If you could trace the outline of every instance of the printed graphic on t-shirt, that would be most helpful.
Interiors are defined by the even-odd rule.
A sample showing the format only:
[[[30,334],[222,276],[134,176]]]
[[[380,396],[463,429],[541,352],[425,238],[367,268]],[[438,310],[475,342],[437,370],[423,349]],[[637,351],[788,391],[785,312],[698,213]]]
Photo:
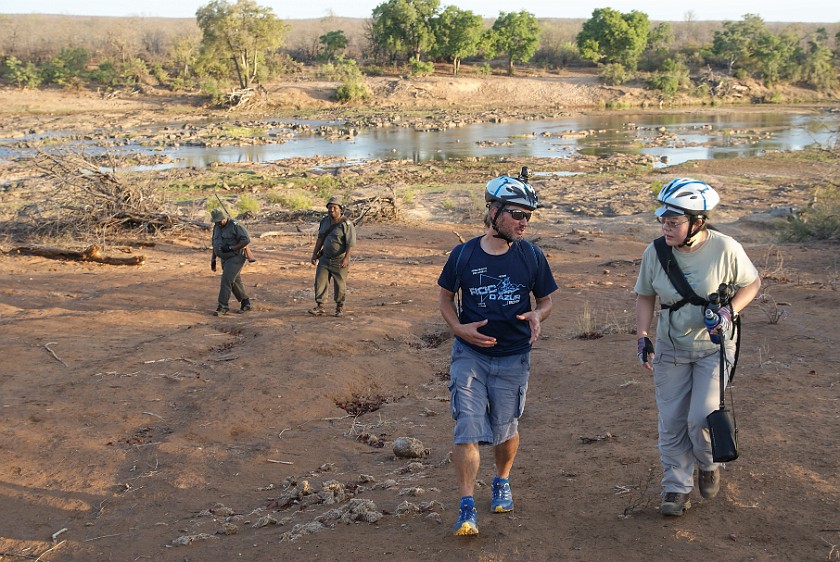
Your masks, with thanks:
[[[502,275],[498,277],[491,276],[486,274],[487,267],[472,270],[472,275],[479,275],[478,286],[469,288],[470,294],[478,299],[477,305],[480,307],[487,307],[488,302],[495,302],[501,304],[501,306],[508,306],[518,304],[521,299],[520,289],[525,286],[512,282],[507,275]]]

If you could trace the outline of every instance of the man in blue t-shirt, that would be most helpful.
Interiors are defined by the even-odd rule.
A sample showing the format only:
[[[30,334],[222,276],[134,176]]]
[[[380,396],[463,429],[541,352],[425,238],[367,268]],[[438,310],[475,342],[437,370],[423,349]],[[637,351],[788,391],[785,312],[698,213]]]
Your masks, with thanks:
[[[449,384],[452,416],[455,421],[453,459],[461,498],[458,518],[453,534],[461,536],[478,534],[477,515],[473,493],[480,465],[479,444],[493,444],[496,471],[492,487],[491,513],[504,513],[514,510],[509,477],[519,443],[518,420],[524,409],[530,366],[530,348],[540,335],[541,322],[549,316],[552,306],[551,295],[557,288],[543,251],[522,238],[538,202],[537,195],[527,181],[527,168],[519,178],[501,176],[488,182],[485,193],[487,212],[484,218],[485,234],[458,246],[453,250],[438,280],[440,288],[439,306],[441,314],[456,336],[452,349]],[[531,293],[535,296],[536,308],[531,308]],[[459,307],[454,303],[460,291]]]

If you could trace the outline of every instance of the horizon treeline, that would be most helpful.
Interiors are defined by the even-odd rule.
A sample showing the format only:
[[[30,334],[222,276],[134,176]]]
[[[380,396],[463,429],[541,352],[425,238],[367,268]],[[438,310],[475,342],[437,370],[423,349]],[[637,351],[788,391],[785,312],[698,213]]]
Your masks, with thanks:
[[[369,19],[329,17],[312,20],[282,20],[253,0],[212,0],[198,10],[195,18],[124,18],[54,15],[0,15],[0,84],[22,88],[58,87],[71,89],[92,88],[103,90],[158,88],[217,96],[236,88],[250,88],[277,78],[299,76],[338,81],[336,99],[350,101],[370,96],[364,77],[385,75],[414,76],[440,73],[481,75],[527,73],[553,74],[569,68],[595,68],[605,83],[615,85],[635,81],[659,92],[664,100],[683,93],[705,98],[721,97],[739,80],[755,79],[770,88],[789,83],[830,95],[840,86],[840,24],[766,23],[756,14],[745,14],[739,21],[695,21],[689,11],[681,22],[654,22],[641,10],[622,13],[610,8],[597,8],[589,19],[540,19],[525,11],[498,14],[496,19],[485,19],[454,6],[442,6],[435,0],[389,0],[375,7]]]

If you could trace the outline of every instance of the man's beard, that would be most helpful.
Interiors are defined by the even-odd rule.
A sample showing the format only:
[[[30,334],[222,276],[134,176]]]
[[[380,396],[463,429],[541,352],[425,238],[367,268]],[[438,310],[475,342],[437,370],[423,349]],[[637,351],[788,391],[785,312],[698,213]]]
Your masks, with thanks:
[[[505,226],[501,225],[497,225],[496,229],[499,234],[503,235],[502,237],[509,240],[513,243],[520,241],[523,237],[523,235],[517,232],[517,225],[509,225]]]

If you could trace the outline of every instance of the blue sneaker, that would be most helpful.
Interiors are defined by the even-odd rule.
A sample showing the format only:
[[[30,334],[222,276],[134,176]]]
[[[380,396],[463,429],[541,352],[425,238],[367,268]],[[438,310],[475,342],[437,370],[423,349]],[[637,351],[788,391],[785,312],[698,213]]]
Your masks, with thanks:
[[[454,527],[454,536],[473,536],[479,533],[477,525],[477,512],[474,501],[473,496],[466,496],[461,499],[459,510],[459,517]]]
[[[492,494],[493,498],[491,504],[491,512],[498,513],[504,513],[513,511],[513,500],[508,478],[501,479],[497,476],[493,478],[492,489]]]

